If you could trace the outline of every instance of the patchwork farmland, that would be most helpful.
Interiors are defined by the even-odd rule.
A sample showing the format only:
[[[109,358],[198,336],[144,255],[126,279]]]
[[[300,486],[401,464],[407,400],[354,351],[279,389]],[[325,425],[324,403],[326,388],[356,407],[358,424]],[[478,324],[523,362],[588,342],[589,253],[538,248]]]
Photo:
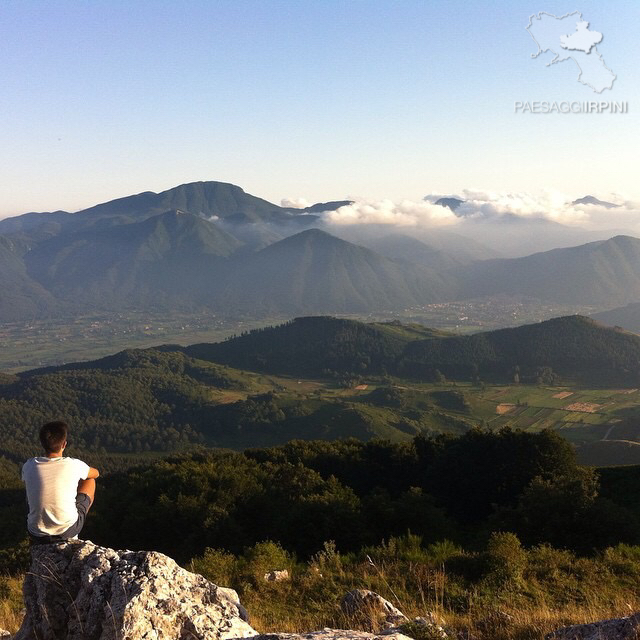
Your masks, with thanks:
[[[555,387],[544,387],[512,385],[513,386],[488,387],[481,391],[470,390],[468,399],[475,416],[481,417],[489,428],[496,429],[507,425],[529,431],[537,431],[547,428],[557,430],[572,443],[579,445],[600,441],[626,440],[640,442],[640,412],[637,408],[640,397],[639,389],[559,389]]]

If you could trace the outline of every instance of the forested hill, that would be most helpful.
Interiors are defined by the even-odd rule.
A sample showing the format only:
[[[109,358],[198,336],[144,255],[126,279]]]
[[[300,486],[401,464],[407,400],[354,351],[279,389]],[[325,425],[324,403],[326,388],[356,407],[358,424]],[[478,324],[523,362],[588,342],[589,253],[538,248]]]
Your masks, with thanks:
[[[216,422],[206,411],[226,390],[255,391],[252,376],[211,363],[195,361],[181,353],[164,353],[153,350],[129,350],[94,362],[70,364],[63,367],[35,370],[14,376],[0,375],[0,407],[3,417],[1,454],[18,461],[38,452],[37,435],[40,426],[51,419],[64,419],[73,426],[70,455],[78,451],[141,453],[147,451],[167,451],[205,441],[211,444],[217,444],[209,423]]]
[[[395,323],[365,323],[328,317],[299,318],[281,326],[263,329],[217,344],[125,351],[97,361],[0,376],[0,409],[3,419],[1,454],[16,460],[35,453],[39,425],[53,418],[64,419],[74,425],[73,446],[83,451],[129,453],[168,451],[200,443],[237,449],[278,444],[294,438],[332,440],[342,438],[406,440],[423,432],[463,433],[476,423],[462,394],[453,389],[424,391],[418,399],[412,383],[453,381],[544,382],[587,380],[598,385],[639,386],[640,338],[575,315],[522,327],[467,336],[454,336],[415,325],[406,326]],[[357,388],[361,381],[378,387],[362,395]],[[295,375],[294,380],[276,374]]]
[[[443,334],[417,325],[408,326],[390,323],[367,324],[362,322],[325,316],[314,316],[297,318],[282,325],[255,330],[238,337],[219,343],[205,343],[192,345],[183,351],[191,357],[228,364],[240,369],[259,370],[299,375],[323,376],[334,373],[369,372],[380,373],[399,359],[408,343],[420,339]]]
[[[550,370],[575,379],[623,379],[640,374],[640,338],[619,329],[606,327],[582,316],[568,316],[534,324],[465,336],[458,336],[390,323],[369,324],[326,317],[299,318],[280,326],[257,330],[221,343],[192,345],[184,350],[188,355],[244,369],[300,375],[355,374],[388,374],[429,379],[439,373],[455,379],[468,379],[481,374],[496,379],[511,380],[515,374],[538,377],[543,369],[546,376]]]

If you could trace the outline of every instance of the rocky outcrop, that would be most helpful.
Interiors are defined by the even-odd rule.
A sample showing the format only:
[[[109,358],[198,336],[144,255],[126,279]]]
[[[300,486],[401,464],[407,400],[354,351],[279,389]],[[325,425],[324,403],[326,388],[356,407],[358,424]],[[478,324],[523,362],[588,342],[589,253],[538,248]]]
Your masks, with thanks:
[[[345,595],[340,604],[342,611],[363,625],[382,628],[379,635],[387,637],[391,636],[406,635],[410,637],[423,637],[427,635],[431,638],[446,640],[450,637],[431,612],[427,612],[427,617],[420,617],[410,620],[397,608],[391,603],[378,594],[369,590],[357,589],[349,592]]]
[[[613,619],[586,624],[576,625],[563,628],[546,635],[544,640],[637,640],[640,636],[640,613],[636,613],[628,617]]]
[[[21,628],[12,640],[198,640],[410,640],[412,631],[418,628],[419,637],[449,638],[433,617],[409,620],[400,610],[376,593],[364,590],[352,590],[342,599],[341,608],[355,620],[361,619],[376,632],[329,629],[300,634],[274,633],[259,635],[249,624],[248,614],[241,604],[235,591],[215,585],[201,576],[182,569],[171,558],[156,552],[118,551],[78,540],[32,547],[32,564],[24,582],[26,615]]]
[[[239,604],[237,595],[233,590],[220,588],[199,575],[188,572],[177,565],[171,558],[156,552],[117,551],[80,540],[33,547],[31,568],[24,581],[26,617],[14,640],[130,640],[146,638],[157,640],[227,640],[257,636],[257,632],[248,624],[246,613]]]
[[[361,589],[356,589],[347,593],[341,601],[340,606],[344,613],[357,619],[362,618],[375,621],[379,619],[385,628],[395,627],[409,621],[403,613],[387,600],[373,591]]]

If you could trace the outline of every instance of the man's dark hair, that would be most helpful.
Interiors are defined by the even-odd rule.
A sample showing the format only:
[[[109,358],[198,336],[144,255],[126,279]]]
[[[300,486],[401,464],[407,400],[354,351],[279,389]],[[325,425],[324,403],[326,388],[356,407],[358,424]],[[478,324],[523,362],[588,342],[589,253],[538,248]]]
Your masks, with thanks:
[[[62,421],[53,421],[42,426],[39,433],[40,440],[44,449],[48,453],[59,452],[67,439],[68,431],[68,425]]]

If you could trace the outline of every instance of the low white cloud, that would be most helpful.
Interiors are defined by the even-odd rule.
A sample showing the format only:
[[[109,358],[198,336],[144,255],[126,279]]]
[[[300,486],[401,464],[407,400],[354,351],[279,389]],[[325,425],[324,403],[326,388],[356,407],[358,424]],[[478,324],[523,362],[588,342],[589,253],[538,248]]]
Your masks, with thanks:
[[[339,225],[370,224],[385,224],[405,227],[418,226],[442,226],[456,224],[457,218],[450,209],[425,201],[417,202],[406,200],[399,202],[394,202],[390,200],[356,200],[352,204],[343,206],[334,211],[323,212],[322,216],[327,223]]]
[[[310,202],[304,198],[283,198],[281,201],[281,206],[288,208],[297,208],[302,209],[310,206]]]
[[[568,225],[581,224],[589,221],[589,214],[585,212],[583,208],[577,205],[573,205],[566,195],[555,191],[545,191],[535,194],[524,192],[501,192],[485,191],[474,189],[464,189],[461,197],[465,201],[456,212],[466,217],[478,216],[487,217],[497,217],[505,215],[513,215],[525,218],[541,218]]]
[[[616,204],[616,209],[596,204],[571,204],[581,196],[549,190],[535,193],[525,192],[490,191],[479,189],[465,189],[455,194],[432,194],[417,202],[411,200],[393,201],[389,199],[377,200],[356,197],[350,198],[354,201],[333,211],[326,211],[320,214],[326,224],[344,226],[349,225],[370,224],[422,228],[464,225],[482,220],[498,222],[502,219],[513,216],[530,220],[543,219],[565,225],[595,230],[616,229],[640,230],[640,203],[634,202],[617,193],[596,194],[602,202]],[[440,198],[454,198],[464,201],[454,212],[449,207],[435,204]],[[283,206],[299,208],[310,205],[305,198],[283,199]]]

